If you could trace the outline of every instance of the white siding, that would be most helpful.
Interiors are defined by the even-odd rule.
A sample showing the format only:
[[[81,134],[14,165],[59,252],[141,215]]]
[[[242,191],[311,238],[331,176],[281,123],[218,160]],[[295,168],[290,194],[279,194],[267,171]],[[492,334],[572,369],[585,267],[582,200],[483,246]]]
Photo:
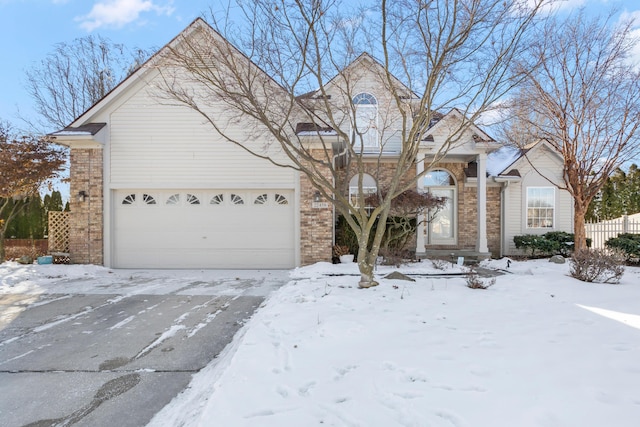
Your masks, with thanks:
[[[169,105],[153,93],[153,70],[148,80],[138,80],[91,119],[109,122],[109,137],[105,146],[105,247],[105,265],[124,267],[181,267],[238,268],[242,267],[287,268],[295,266],[299,260],[299,224],[298,175],[293,169],[279,167],[256,157],[218,135],[200,114],[183,106]],[[210,193],[232,189],[249,194],[261,194],[263,190],[273,194],[287,194],[288,206],[285,212],[279,206],[263,215],[264,208],[247,209],[248,215],[226,216],[203,215],[180,222],[181,216],[172,218],[169,211],[160,211],[168,217],[154,220],[142,219],[143,227],[135,222],[142,218],[122,212],[116,194],[127,194],[127,190],[170,193],[174,190]],[[226,130],[263,154],[269,149],[279,151],[279,146],[263,136],[247,137],[258,134],[246,119],[230,123]],[[236,224],[228,230],[216,228],[223,224],[230,224],[231,220],[245,224]],[[217,117],[228,112],[230,108],[221,106],[219,111],[211,111]],[[269,215],[283,211],[286,215]],[[280,154],[283,163],[287,159]]]
[[[402,118],[393,98],[387,88],[388,84],[381,79],[379,64],[374,64],[364,59],[348,70],[349,88],[349,93],[345,93],[344,89],[339,86],[345,82],[341,76],[337,76],[326,89],[327,94],[331,96],[331,104],[335,106],[333,116],[341,129],[348,134],[351,132],[351,121],[347,114],[352,97],[360,93],[368,93],[374,95],[378,103],[378,134],[384,153],[397,153],[401,151],[402,133]]]
[[[547,178],[556,183],[562,183],[562,164],[559,158],[552,153],[545,147],[536,147],[530,154],[530,159],[536,166],[537,172],[526,159],[521,159],[514,167],[518,169],[522,177],[521,182],[511,183],[504,191],[504,200],[505,212],[504,217],[503,254],[508,255],[519,255],[524,254],[514,247],[513,236],[528,234],[543,234],[550,231],[560,231],[573,232],[573,202],[569,192],[556,188],[555,197],[554,228],[537,229],[527,228],[526,219],[526,187],[549,187],[553,186]]]
[[[175,187],[199,188],[231,186],[253,188],[262,186],[293,188],[294,172],[290,169],[276,167],[267,161],[251,155],[241,148],[222,138],[205,120],[200,114],[186,107],[162,104],[160,99],[144,88],[139,90],[111,114],[110,167],[110,183],[112,188],[139,186],[166,188]],[[231,123],[227,129],[230,134],[243,138],[251,133],[251,124],[246,121]],[[264,152],[268,140],[262,136],[248,142],[248,146]],[[221,107],[220,111],[212,114],[222,114],[229,109]]]

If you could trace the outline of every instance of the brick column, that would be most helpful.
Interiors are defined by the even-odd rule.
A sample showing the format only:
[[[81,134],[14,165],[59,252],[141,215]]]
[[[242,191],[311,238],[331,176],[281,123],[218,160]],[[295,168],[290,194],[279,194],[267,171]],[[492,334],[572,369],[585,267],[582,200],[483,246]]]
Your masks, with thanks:
[[[300,180],[300,230],[301,264],[306,265],[322,261],[331,263],[332,255],[333,235],[334,227],[333,206],[331,202],[322,196],[320,202],[315,202],[314,199],[316,191],[305,174],[301,173]],[[324,152],[318,149],[318,156],[324,156]],[[327,168],[326,174],[330,177],[330,172]]]
[[[72,263],[103,265],[103,150],[99,148],[72,148],[70,155],[70,237],[69,241],[70,259]],[[84,201],[77,200],[79,191],[84,191],[87,195]]]

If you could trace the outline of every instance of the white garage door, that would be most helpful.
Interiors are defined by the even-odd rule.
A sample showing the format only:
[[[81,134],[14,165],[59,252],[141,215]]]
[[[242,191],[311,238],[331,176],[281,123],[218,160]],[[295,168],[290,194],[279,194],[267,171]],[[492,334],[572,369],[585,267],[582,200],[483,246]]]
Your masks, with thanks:
[[[115,193],[114,204],[114,232],[113,257],[115,267],[122,268],[291,268],[295,265],[294,233],[295,229],[293,191],[281,190],[222,190],[218,191],[186,190],[177,191],[137,190],[121,190]]]

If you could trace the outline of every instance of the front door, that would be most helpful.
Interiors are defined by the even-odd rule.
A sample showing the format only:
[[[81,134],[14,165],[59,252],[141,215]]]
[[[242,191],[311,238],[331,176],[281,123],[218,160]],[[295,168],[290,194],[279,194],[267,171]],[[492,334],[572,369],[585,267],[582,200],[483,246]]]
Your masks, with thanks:
[[[437,169],[426,173],[424,180],[424,188],[431,193],[437,196],[446,198],[445,206],[436,213],[429,215],[430,222],[428,223],[426,245],[455,245],[457,242],[457,231],[456,214],[457,199],[456,184],[454,178],[448,171],[441,169]]]

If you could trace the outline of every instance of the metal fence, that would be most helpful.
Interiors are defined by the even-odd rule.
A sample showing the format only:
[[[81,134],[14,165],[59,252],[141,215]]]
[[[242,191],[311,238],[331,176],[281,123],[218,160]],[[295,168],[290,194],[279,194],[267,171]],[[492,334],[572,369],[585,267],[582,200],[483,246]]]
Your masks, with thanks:
[[[640,213],[628,216],[626,215],[616,219],[598,222],[585,223],[586,237],[592,239],[592,248],[604,248],[607,240],[617,236],[622,233],[633,233],[640,234]]]

